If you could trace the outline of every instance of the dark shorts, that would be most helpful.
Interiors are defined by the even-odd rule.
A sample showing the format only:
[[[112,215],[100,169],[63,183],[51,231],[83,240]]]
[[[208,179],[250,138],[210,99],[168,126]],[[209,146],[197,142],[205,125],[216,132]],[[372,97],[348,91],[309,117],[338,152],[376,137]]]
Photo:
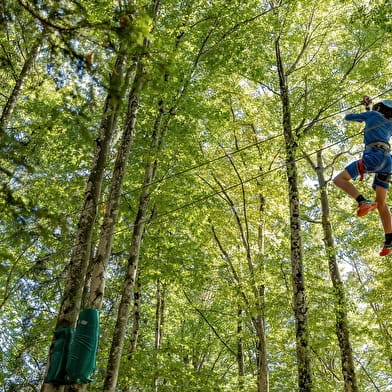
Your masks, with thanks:
[[[392,171],[392,160],[391,156],[389,152],[378,148],[370,147],[365,149],[362,159],[365,168],[365,172],[375,173],[373,184],[373,188],[380,186],[387,189],[389,188],[389,178]],[[351,163],[345,168],[348,172],[354,181],[360,174],[359,168],[359,164],[360,160]]]

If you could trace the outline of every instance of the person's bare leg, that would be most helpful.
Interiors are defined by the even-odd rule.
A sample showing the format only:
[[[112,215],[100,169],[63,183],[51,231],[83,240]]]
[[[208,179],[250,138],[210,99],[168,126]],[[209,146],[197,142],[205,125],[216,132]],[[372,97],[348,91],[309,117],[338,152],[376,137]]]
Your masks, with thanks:
[[[376,186],[376,197],[377,207],[380,217],[384,229],[384,233],[392,233],[392,223],[391,214],[388,206],[386,203],[386,198],[388,191],[388,189],[386,189],[380,186]]]
[[[344,170],[336,176],[333,180],[334,184],[341,189],[350,196],[355,199],[360,195],[360,193],[357,189],[350,181],[351,181],[351,177],[347,170]]]
[[[358,199],[361,194],[354,185],[350,182],[352,178],[348,171],[344,170],[333,179],[334,184],[341,189],[347,194],[353,198],[358,201],[357,215],[361,217],[366,215],[370,212],[377,208],[377,202],[373,202],[369,201],[364,198]]]

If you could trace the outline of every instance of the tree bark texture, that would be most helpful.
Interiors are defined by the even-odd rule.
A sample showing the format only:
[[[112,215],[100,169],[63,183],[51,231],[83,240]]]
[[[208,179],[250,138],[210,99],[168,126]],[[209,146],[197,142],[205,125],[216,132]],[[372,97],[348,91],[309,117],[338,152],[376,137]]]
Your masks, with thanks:
[[[286,168],[288,183],[290,214],[290,234],[291,256],[293,299],[293,304],[296,327],[296,344],[298,375],[298,382],[299,392],[311,392],[312,386],[308,328],[307,306],[302,254],[300,211],[300,205],[298,187],[298,176],[296,162],[296,156],[297,146],[292,129],[288,85],[281,54],[280,48],[279,37],[275,41],[275,48],[280,89],[280,95],[283,113],[282,118],[283,129],[285,141],[286,157]]]
[[[155,369],[153,383],[154,392],[158,392],[159,388],[159,356],[158,354],[161,347],[162,333],[163,322],[164,318],[165,300],[165,286],[161,282],[159,278],[157,282],[156,300],[155,336]]]
[[[160,102],[160,108],[154,126],[150,150],[150,160],[147,161],[145,171],[137,213],[134,223],[134,227],[130,247],[130,255],[128,259],[128,266],[123,288],[109,357],[103,392],[114,392],[116,387],[123,348],[126,328],[129,316],[130,307],[140,255],[140,251],[150,198],[152,191],[150,185],[153,181],[155,177],[157,161],[151,161],[156,157],[161,145],[163,136],[163,131],[161,125],[163,114]]]
[[[258,305],[259,313],[257,317],[258,323],[258,328],[256,328],[258,336],[258,392],[269,392],[269,374],[267,352],[267,342],[265,328],[265,287],[264,283],[260,283],[257,288],[258,294]],[[264,276],[264,226],[263,217],[261,217],[261,221],[259,225],[258,236],[259,264],[262,271],[261,276]],[[263,216],[264,208],[264,200],[262,196],[261,197],[260,211]]]
[[[245,366],[244,361],[244,351],[242,333],[243,335],[243,311],[240,304],[238,307],[237,320],[237,355],[238,377],[238,389],[243,391],[244,387]]]
[[[329,210],[329,206],[327,190],[327,183],[324,176],[324,171],[321,150],[317,151],[317,165],[315,168],[317,175],[319,184],[322,212],[322,223],[324,235],[324,240],[328,261],[330,275],[334,290],[335,301],[336,330],[341,356],[341,366],[344,382],[344,392],[359,392],[357,382],[349,331],[347,315],[347,305],[343,283],[340,274],[336,257],[336,253]]]
[[[109,92],[105,104],[103,118],[101,122],[99,135],[95,142],[95,150],[93,163],[91,172],[88,180],[84,203],[78,226],[77,233],[69,267],[66,286],[56,328],[65,327],[74,327],[76,323],[78,314],[80,309],[81,299],[85,281],[85,277],[91,250],[91,239],[97,214],[97,207],[101,193],[101,189],[104,171],[106,167],[107,157],[118,115],[119,104],[121,99],[121,85],[123,77],[123,72],[126,55],[120,51],[117,58],[114,70],[111,77]]]
[[[140,323],[140,318],[141,296],[141,291],[140,278],[138,273],[137,275],[136,280],[133,292],[134,292],[134,303],[132,317],[132,328],[130,342],[128,355],[128,359],[131,360],[133,354],[136,350],[138,340]]]
[[[140,324],[140,316],[141,296],[141,292],[140,277],[137,271],[136,280],[133,291],[134,293],[134,302],[132,314],[132,327],[130,341],[129,345],[128,358],[127,356],[128,361],[133,361],[133,355],[136,350],[138,341]],[[125,392],[132,392],[132,385],[128,385],[124,391]]]
[[[93,265],[88,306],[97,309],[101,309],[105,287],[105,272],[111,251],[114,230],[118,219],[119,207],[123,184],[125,174],[130,150],[135,134],[135,129],[139,98],[144,80],[144,68],[142,64],[142,60],[140,57],[136,68],[136,72],[131,90],[129,96],[128,108],[125,125],[111,178],[111,184],[108,197],[105,208],[105,212],[100,234],[98,248],[93,261]]]
[[[75,328],[81,305],[82,297],[87,269],[90,258],[92,235],[97,213],[97,207],[101,194],[101,189],[107,157],[118,115],[119,106],[121,100],[124,64],[127,56],[121,49],[118,54],[110,80],[109,90],[105,103],[98,137],[95,142],[95,149],[92,167],[88,180],[85,195],[83,208],[80,217],[75,240],[68,269],[66,284],[55,329],[66,327]],[[41,391],[50,392],[58,390],[54,385],[44,384]]]

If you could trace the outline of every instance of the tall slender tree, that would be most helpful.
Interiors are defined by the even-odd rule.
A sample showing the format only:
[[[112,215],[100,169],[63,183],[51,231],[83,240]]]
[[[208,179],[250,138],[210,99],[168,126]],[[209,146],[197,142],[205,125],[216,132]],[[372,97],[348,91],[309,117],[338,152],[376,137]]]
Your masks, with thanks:
[[[124,93],[123,85],[125,74],[124,69],[126,60],[128,56],[126,48],[126,44],[122,42],[116,59],[110,79],[108,92],[105,103],[98,136],[95,142],[95,149],[92,167],[87,183],[82,212],[81,212],[77,231],[68,269],[66,284],[57,320],[55,330],[66,327],[71,328],[75,328],[82,302],[82,297],[85,285],[85,281],[87,270],[91,255],[92,241],[92,237],[97,215],[97,208],[101,195],[102,183],[108,155],[111,144],[113,133],[117,123],[121,101]],[[50,391],[58,389],[51,384],[43,384],[42,391]]]
[[[296,324],[296,343],[297,349],[298,383],[299,391],[304,392],[310,392],[312,389],[312,380],[310,360],[309,333],[305,284],[302,254],[301,225],[300,214],[298,182],[298,171],[296,163],[297,144],[293,130],[291,119],[291,111],[287,76],[287,72],[284,66],[280,45],[280,37],[275,38],[275,49],[279,79],[280,91],[280,97],[282,104],[282,122],[285,140],[287,177],[288,181],[290,213],[290,232],[291,254],[293,297],[293,305]]]
[[[324,174],[326,169],[323,162],[322,155],[322,150],[318,149],[317,152],[316,164],[305,152],[307,160],[317,175],[320,198],[325,249],[328,260],[329,271],[333,287],[335,306],[336,330],[341,356],[342,371],[344,382],[344,392],[359,392],[358,388],[353,355],[350,338],[346,295],[337,260],[337,252],[334,241],[332,226],[330,219],[330,210],[327,189],[328,182]]]

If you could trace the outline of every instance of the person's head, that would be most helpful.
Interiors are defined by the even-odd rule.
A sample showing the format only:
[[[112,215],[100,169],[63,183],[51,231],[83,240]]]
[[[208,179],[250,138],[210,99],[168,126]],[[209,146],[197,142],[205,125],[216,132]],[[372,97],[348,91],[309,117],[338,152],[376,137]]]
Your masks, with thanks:
[[[373,110],[375,110],[379,112],[389,119],[392,119],[392,100],[382,100],[382,101],[377,103],[373,105]]]

